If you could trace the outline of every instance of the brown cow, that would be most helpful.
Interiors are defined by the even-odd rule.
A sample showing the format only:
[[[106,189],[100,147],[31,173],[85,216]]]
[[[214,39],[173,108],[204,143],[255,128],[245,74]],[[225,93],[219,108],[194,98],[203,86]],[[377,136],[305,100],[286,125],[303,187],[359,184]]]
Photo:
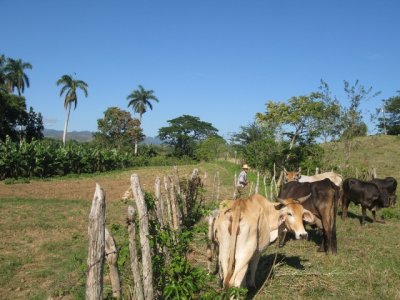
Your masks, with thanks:
[[[309,183],[302,183],[294,181],[286,183],[280,191],[279,196],[281,198],[287,198],[291,197],[296,198],[302,197],[311,193],[311,197],[301,202],[305,209],[311,211],[314,215],[316,220],[315,225],[322,230],[324,239],[320,246],[319,251],[325,251],[328,253],[337,253],[336,228],[336,220],[337,208],[340,197],[340,190],[335,184],[328,179],[323,180]]]
[[[295,233],[296,239],[307,238],[307,233],[304,228],[303,221],[313,222],[314,218],[313,214],[304,208],[298,201],[291,199],[281,200],[280,203],[272,203],[260,195],[253,195],[251,198],[232,201],[225,201],[225,206],[222,207],[210,217],[209,228],[210,240],[218,249],[218,264],[220,271],[220,277],[223,288],[236,287],[255,286],[255,274],[258,262],[262,252],[266,249],[268,245],[277,239],[279,230],[286,229]],[[249,276],[246,283],[245,276],[249,268]],[[208,254],[213,254],[209,250]]]

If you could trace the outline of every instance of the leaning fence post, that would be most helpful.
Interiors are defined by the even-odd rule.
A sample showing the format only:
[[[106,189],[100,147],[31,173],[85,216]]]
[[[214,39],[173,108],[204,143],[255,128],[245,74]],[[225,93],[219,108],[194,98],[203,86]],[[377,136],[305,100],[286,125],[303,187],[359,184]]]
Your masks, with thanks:
[[[103,289],[103,266],[105,246],[105,195],[103,190],[97,182],[96,187],[89,216],[88,234],[89,246],[87,263],[88,267],[86,285],[85,299],[90,300],[97,300],[102,299]]]
[[[112,287],[113,297],[119,299],[121,298],[121,293],[120,278],[117,264],[118,256],[118,252],[113,238],[109,232],[107,228],[105,228],[105,257],[109,267],[110,272],[110,276]]]
[[[143,279],[144,291],[144,296],[146,300],[152,300],[154,295],[153,288],[153,277],[151,257],[150,247],[148,238],[149,234],[149,225],[147,209],[142,191],[140,185],[139,178],[137,174],[131,174],[131,184],[133,193],[136,203],[138,211],[139,222],[140,232],[140,239],[142,254]]]
[[[134,216],[135,210],[133,206],[128,206],[128,227],[129,243],[129,247],[131,263],[131,269],[133,277],[134,283],[135,299],[140,300],[144,300],[143,284],[142,279],[140,273],[140,268],[136,246],[136,230],[134,220]]]

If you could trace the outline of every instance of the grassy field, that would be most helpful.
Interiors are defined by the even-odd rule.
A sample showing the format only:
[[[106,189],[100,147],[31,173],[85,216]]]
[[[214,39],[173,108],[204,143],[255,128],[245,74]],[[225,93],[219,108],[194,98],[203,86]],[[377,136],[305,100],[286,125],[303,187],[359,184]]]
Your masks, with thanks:
[[[0,247],[0,299],[84,299],[87,241],[87,226],[89,210],[96,182],[100,183],[106,192],[107,206],[107,225],[114,235],[118,246],[122,248],[127,243],[125,223],[127,204],[120,200],[129,185],[129,178],[132,173],[138,173],[143,189],[152,192],[155,178],[173,172],[171,167],[146,168],[89,176],[74,177],[44,181],[32,179],[30,183],[6,185],[0,181],[0,208],[2,217],[0,221],[1,242]],[[277,249],[274,245],[267,249],[261,260],[257,274],[257,290],[249,291],[250,299],[400,299],[400,240],[397,235],[400,230],[400,209],[398,204],[394,209],[385,209],[380,212],[386,219],[386,224],[367,223],[363,228],[358,221],[361,214],[360,207],[350,205],[348,220],[344,222],[337,217],[338,255],[330,256],[316,252],[320,237],[310,229],[310,241],[289,240],[285,247],[279,250],[272,278],[265,282]],[[370,137],[360,140],[352,158],[355,168],[377,167],[379,176],[393,176],[400,178],[396,162],[399,158],[400,141],[398,137]],[[195,166],[203,177],[206,173],[207,200],[211,200],[213,177],[219,171],[220,183],[220,199],[232,197],[234,173],[239,171],[239,167],[225,162],[178,167],[181,176],[189,175]],[[206,267],[205,240],[199,236],[193,246],[195,250],[191,258],[196,265]],[[131,287],[129,270],[122,270],[126,295]],[[340,163],[340,151],[336,145],[335,158],[330,151],[326,159],[335,159]],[[110,288],[107,275],[105,293],[109,293]],[[250,173],[250,180],[255,181],[255,175]]]

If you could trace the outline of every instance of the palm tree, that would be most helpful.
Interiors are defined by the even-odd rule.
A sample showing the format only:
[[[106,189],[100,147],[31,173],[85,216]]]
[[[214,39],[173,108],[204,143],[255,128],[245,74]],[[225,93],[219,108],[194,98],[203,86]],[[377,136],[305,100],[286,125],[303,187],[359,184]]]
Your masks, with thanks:
[[[6,79],[8,87],[9,92],[13,92],[16,87],[19,97],[24,92],[25,86],[29,88],[29,79],[25,72],[24,73],[25,69],[32,69],[32,64],[24,62],[20,59],[14,60],[16,59],[8,58],[7,61],[5,68],[4,66],[4,71],[6,75]]]
[[[2,53],[0,56],[0,91],[7,92],[5,85],[6,80],[5,69],[4,71],[6,59],[4,55]]]
[[[138,90],[134,90],[132,93],[127,96],[127,100],[129,101],[128,106],[133,108],[134,113],[139,113],[139,117],[140,125],[142,120],[142,115],[147,112],[147,107],[151,109],[152,111],[153,107],[150,101],[151,100],[155,100],[153,101],[159,102],[159,101],[155,95],[153,90],[145,90],[142,85],[138,85]],[[137,141],[135,141],[135,156],[137,153]]]
[[[69,119],[71,106],[74,104],[74,109],[76,109],[78,97],[77,99],[77,89],[81,89],[84,93],[87,98],[88,94],[87,88],[88,88],[87,83],[81,80],[76,80],[70,75],[64,75],[56,82],[58,86],[59,85],[63,85],[60,92],[61,97],[65,91],[66,93],[64,102],[64,106],[67,111],[67,116],[65,121],[63,137],[63,143],[65,147],[67,130]]]

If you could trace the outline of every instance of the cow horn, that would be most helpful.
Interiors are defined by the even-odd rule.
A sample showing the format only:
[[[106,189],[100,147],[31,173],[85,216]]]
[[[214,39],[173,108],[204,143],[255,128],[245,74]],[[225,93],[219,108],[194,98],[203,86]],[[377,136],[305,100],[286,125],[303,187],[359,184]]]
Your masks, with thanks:
[[[297,201],[301,202],[300,203],[308,199],[311,195],[311,193],[309,194],[308,195],[297,199]]]
[[[286,201],[284,199],[277,197],[276,196],[276,201],[277,201],[283,205],[286,206]]]

